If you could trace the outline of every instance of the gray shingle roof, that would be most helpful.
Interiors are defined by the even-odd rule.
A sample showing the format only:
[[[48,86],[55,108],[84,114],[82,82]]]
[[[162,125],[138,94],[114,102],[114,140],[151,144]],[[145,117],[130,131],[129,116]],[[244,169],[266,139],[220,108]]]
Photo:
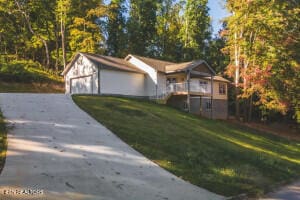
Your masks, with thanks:
[[[72,61],[68,64],[66,68],[62,73],[64,75],[68,72],[73,65],[74,63],[81,54],[90,60],[95,63],[98,63],[102,65],[102,67],[107,68],[125,71],[132,72],[141,73],[145,74],[146,73],[142,70],[141,70],[132,64],[128,62],[123,59],[109,56],[106,56],[88,53],[78,53],[73,57]]]
[[[166,72],[166,66],[168,65],[172,65],[177,64],[172,62],[166,61],[150,58],[144,57],[136,55],[131,55],[137,58],[142,61],[148,65],[161,72]]]
[[[81,53],[89,59],[97,63],[103,64],[106,67],[111,67],[122,70],[127,71],[135,72],[140,73],[146,73],[132,64],[128,62],[123,59],[109,56],[99,55],[87,53]]]

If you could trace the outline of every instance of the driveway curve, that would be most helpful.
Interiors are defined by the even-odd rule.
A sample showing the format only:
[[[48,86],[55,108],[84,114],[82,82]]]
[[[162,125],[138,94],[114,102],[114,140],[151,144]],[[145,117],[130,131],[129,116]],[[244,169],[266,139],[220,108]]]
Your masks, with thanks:
[[[111,132],[77,107],[69,96],[61,94],[0,94],[0,107],[9,124],[8,149],[5,167],[0,176],[0,199],[88,199],[111,200],[168,200],[202,200],[225,199],[223,197],[202,189],[180,179],[156,165],[126,144]]]

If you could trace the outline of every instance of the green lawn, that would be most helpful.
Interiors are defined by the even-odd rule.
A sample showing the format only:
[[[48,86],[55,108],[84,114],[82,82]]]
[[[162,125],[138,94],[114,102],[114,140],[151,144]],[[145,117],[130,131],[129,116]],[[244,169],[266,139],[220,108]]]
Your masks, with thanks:
[[[231,196],[245,193],[250,196],[257,196],[267,192],[276,187],[294,180],[300,177],[300,143],[291,141],[281,138],[241,127],[220,121],[204,119],[193,115],[181,112],[163,105],[159,105],[148,101],[135,99],[112,97],[82,96],[73,96],[74,101],[84,110],[112,131],[131,146],[159,165],[187,181],[216,193],[227,196]]]
[[[64,93],[64,83],[50,83],[52,82],[46,83],[26,83],[10,82],[6,82],[0,81],[0,93]]]
[[[0,174],[4,166],[6,154],[6,146],[7,148],[6,139],[6,129],[3,116],[1,112],[1,109],[0,112]]]

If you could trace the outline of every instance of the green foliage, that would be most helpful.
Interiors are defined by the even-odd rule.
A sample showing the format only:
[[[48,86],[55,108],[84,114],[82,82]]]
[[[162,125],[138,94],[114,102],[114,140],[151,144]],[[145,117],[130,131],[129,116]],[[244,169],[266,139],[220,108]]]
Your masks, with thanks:
[[[159,0],[143,0],[145,1],[137,0],[131,0],[130,6],[130,16],[128,20],[128,37],[129,41],[128,45],[129,51],[134,54],[147,55],[152,55],[155,49],[153,49],[156,32],[156,28],[155,28],[157,20],[156,19],[156,13],[158,8],[158,4]]]
[[[0,109],[0,174],[4,166],[5,162],[7,146],[7,132],[6,125],[4,121],[4,118],[1,111]]]
[[[222,74],[224,77],[224,72],[225,72],[230,60],[229,56],[223,53],[222,50],[225,46],[226,43],[224,39],[222,38],[213,38],[213,39],[209,41],[208,50],[208,51],[206,54],[206,59],[209,65],[215,70],[217,74]]]
[[[180,30],[182,26],[183,22],[183,18],[180,14],[183,10],[183,2],[177,2],[173,0],[165,0],[160,3],[158,7],[157,22],[156,26],[157,32],[157,42],[156,40],[157,47],[157,51],[155,56],[162,58],[166,60],[177,61],[181,61],[182,57],[182,49],[183,45],[180,36]]]
[[[190,182],[213,192],[227,196],[237,195],[242,193],[246,193],[250,196],[256,196],[264,194],[280,184],[295,180],[300,177],[300,157],[299,142],[291,141],[261,132],[220,121],[205,119],[173,109],[164,105],[160,105],[144,100],[113,97],[79,96],[73,96],[74,101],[84,110],[134,148],[164,168]]]
[[[59,54],[62,47],[61,34],[65,35],[65,47],[67,55],[72,54],[78,51],[93,52],[91,53],[101,52],[100,44],[103,40],[102,29],[101,31],[98,18],[106,14],[105,6],[102,1],[96,0],[60,0],[54,1],[50,0],[40,1],[25,1],[17,0],[15,1],[0,1],[0,54],[9,55],[15,54],[17,59],[31,59],[38,62],[43,65],[53,69],[61,70],[62,58]]]
[[[34,62],[30,60],[29,61],[25,60],[21,60],[17,61],[13,61],[8,63],[1,63],[0,66],[0,77],[1,81],[12,82],[21,82],[25,83],[40,82],[40,83],[45,82],[58,82],[56,83],[62,82],[61,78],[53,73],[51,75],[51,72],[46,72],[38,62]]]
[[[131,53],[126,50],[127,37],[126,32],[126,20],[125,15],[127,11],[126,5],[125,4],[125,0],[112,0],[110,4],[108,9],[109,11],[109,16],[107,24],[106,23],[107,39],[106,43],[107,45],[107,54],[114,56],[120,57],[124,57],[125,56],[129,53]]]
[[[210,18],[208,14],[207,0],[186,0],[186,6],[184,16],[184,23],[181,32],[182,37],[181,37],[184,44],[184,59],[187,60],[203,58],[206,54],[207,48],[207,43],[211,37]]]
[[[100,28],[99,19],[100,17],[104,17],[107,13],[107,9],[103,2],[94,0],[87,1],[72,1],[72,9],[71,13],[73,14],[72,18],[72,22],[68,27],[70,34],[68,38],[70,48],[72,52],[76,52],[80,51],[90,53],[99,53],[104,51],[100,48],[100,44],[104,39],[102,33],[103,32]]]
[[[238,86],[242,88],[240,97],[246,99],[254,95],[259,97],[255,103],[265,109],[279,111],[284,114],[289,110],[297,110],[296,106],[299,105],[300,84],[299,79],[300,69],[299,48],[300,44],[299,35],[300,10],[298,1],[281,1],[277,0],[273,1],[265,1],[261,0],[253,1],[230,1],[227,1],[227,7],[232,14],[227,20],[227,30],[225,31],[226,45],[225,51],[230,55],[231,61],[227,71],[230,76],[234,77],[239,82]],[[239,77],[235,77],[238,71],[240,72]]]

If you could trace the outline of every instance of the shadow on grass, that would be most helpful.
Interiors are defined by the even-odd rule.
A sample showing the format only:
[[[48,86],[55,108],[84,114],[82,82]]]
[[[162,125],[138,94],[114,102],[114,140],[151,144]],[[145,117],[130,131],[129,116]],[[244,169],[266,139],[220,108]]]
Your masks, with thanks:
[[[300,158],[299,143],[287,140],[274,136],[260,133],[250,129],[244,129],[240,127],[231,125],[225,122],[200,118],[193,115],[181,112],[163,105],[158,105],[149,101],[114,97],[78,96],[74,96],[73,99],[80,107],[116,134],[122,139],[134,148],[164,168],[192,183],[205,188],[222,195],[230,196],[245,193],[251,196],[258,196],[269,191],[274,187],[280,184],[291,181],[300,177]]]

